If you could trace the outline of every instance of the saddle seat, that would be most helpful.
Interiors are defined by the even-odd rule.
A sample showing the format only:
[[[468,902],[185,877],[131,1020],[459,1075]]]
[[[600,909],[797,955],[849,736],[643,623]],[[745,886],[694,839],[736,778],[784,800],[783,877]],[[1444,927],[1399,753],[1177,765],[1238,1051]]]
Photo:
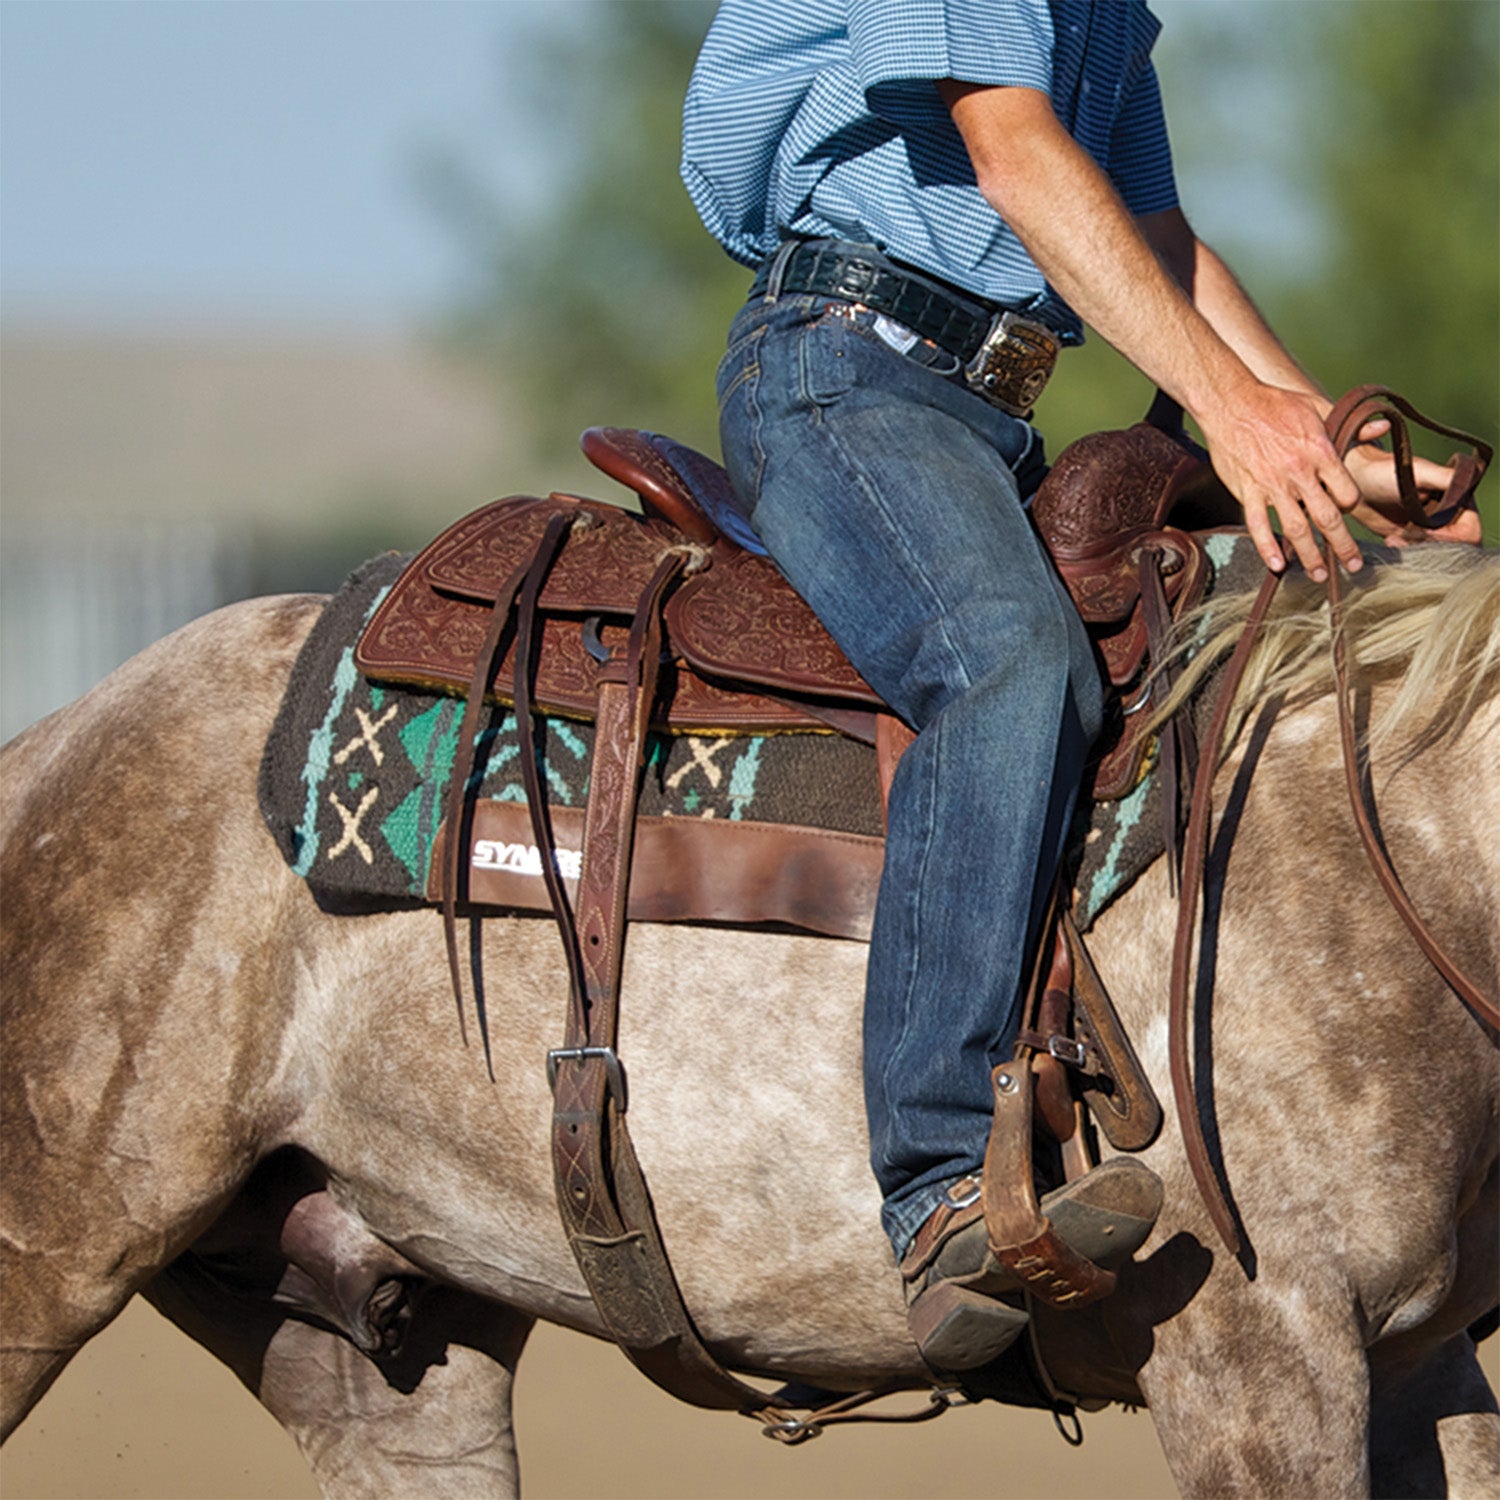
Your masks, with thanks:
[[[1240,508],[1215,475],[1204,451],[1182,433],[1180,407],[1160,396],[1145,420],[1124,431],[1106,431],[1078,440],[1065,450],[1034,497],[1031,516],[1094,641],[1117,697],[1111,747],[1101,759],[1094,782],[1097,798],[1119,797],[1138,780],[1143,751],[1127,722],[1139,701],[1154,632],[1203,595],[1209,579],[1197,532],[1240,524]],[[799,657],[811,676],[795,683],[798,690],[841,694],[850,684],[840,652],[836,675],[814,680],[827,658],[827,634],[797,597],[759,564],[735,563],[740,550],[766,555],[738,510],[727,472],[705,455],[662,435],[634,429],[595,427],[584,432],[580,446],[596,467],[635,492],[647,514],[666,520],[695,541],[720,547],[720,587],[702,587],[681,606],[692,625],[696,664],[732,680],[756,680],[755,664],[766,660],[763,637],[741,633],[719,610],[740,590],[790,595],[797,607],[775,621],[783,639],[818,646]],[[1159,602],[1146,598],[1153,578],[1160,581]]]

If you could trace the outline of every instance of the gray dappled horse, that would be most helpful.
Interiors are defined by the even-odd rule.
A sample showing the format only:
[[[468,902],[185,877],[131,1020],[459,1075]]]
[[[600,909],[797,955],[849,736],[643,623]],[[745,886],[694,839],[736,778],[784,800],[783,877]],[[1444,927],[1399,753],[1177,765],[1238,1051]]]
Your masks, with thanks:
[[[292,596],[229,607],[158,643],[4,750],[4,1417],[16,1424],[76,1351],[139,1291],[230,1365],[294,1436],[330,1496],[513,1494],[512,1375],[535,1318],[601,1331],[557,1219],[548,1149],[550,1101],[541,1060],[560,1035],[567,978],[550,921],[493,917],[482,928],[497,1084],[459,1039],[436,912],[329,915],[284,864],[257,813],[256,768],[291,665],[323,601]],[[1082,1396],[1148,1401],[1176,1481],[1187,1494],[1496,1494],[1500,1422],[1467,1330],[1496,1304],[1497,1074],[1492,1041],[1436,975],[1383,902],[1349,822],[1327,689],[1292,686],[1279,718],[1254,717],[1219,777],[1220,832],[1208,901],[1214,993],[1211,1041],[1199,1035],[1197,1078],[1249,1249],[1236,1261],[1217,1245],[1170,1121],[1145,1158],[1167,1184],[1159,1227],[1112,1297],[1083,1313],[1037,1313],[1055,1381]],[[621,1051],[631,1069],[631,1130],[689,1308],[719,1357],[742,1369],[844,1389],[923,1381],[868,1171],[859,1070],[860,945],[782,933],[639,925],[628,938]],[[1430,714],[1373,751],[1382,830],[1409,889],[1442,943],[1491,994],[1500,979],[1500,574],[1495,557],[1375,570],[1359,592],[1398,638],[1374,690],[1373,719],[1386,718],[1401,681],[1425,690]],[[1166,1092],[1165,994],[1174,915],[1161,862],[1098,921],[1090,945],[1150,1074]]]

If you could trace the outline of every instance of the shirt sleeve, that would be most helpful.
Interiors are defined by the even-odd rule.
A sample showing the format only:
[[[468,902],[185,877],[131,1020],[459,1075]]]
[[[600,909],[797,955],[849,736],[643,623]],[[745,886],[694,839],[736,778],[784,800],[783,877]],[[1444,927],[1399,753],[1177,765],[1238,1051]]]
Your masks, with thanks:
[[[1122,102],[1111,140],[1109,174],[1131,214],[1137,216],[1164,211],[1179,206],[1172,156],[1157,75],[1154,66],[1147,62],[1138,72]]]
[[[848,0],[848,34],[852,66],[872,113],[902,126],[930,117],[937,96],[932,84],[946,78],[982,85],[1025,86],[1049,94],[1053,73],[1054,32],[1050,9],[1044,0]]]

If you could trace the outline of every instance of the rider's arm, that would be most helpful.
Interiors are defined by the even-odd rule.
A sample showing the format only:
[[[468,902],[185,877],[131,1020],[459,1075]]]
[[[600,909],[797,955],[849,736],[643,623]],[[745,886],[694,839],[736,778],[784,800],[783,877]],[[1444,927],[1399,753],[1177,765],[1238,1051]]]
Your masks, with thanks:
[[[1173,209],[1136,220],[1141,233],[1172,277],[1182,286],[1204,317],[1260,381],[1312,395],[1323,418],[1333,404],[1281,343],[1225,262],[1195,235],[1182,211]],[[1359,487],[1362,499],[1351,513],[1378,535],[1399,543],[1405,526],[1392,456],[1370,443],[1362,443],[1346,454],[1345,463]],[[1478,513],[1468,510],[1447,527],[1426,534],[1432,538],[1477,543],[1482,539]],[[1445,489],[1452,476],[1452,469],[1418,457],[1414,474],[1419,487],[1436,495]]]
[[[1348,566],[1358,567],[1359,553],[1340,512],[1355,505],[1359,492],[1326,438],[1315,398],[1304,390],[1282,388],[1259,379],[1165,271],[1107,178],[1057,120],[1047,94],[1025,87],[977,87],[948,80],[938,84],[973,163],[980,192],[1015,232],[1051,284],[1096,331],[1194,416],[1207,439],[1216,470],[1243,506],[1248,527],[1267,566],[1278,570],[1284,563],[1270,524],[1271,509],[1311,575],[1323,575],[1313,527],[1323,532]]]
[[[1321,421],[1328,404],[1279,344],[1231,277],[1199,258],[1193,241],[1194,298],[1190,298],[1162,265],[1105,175],[1058,122],[1046,93],[1023,87],[983,87],[948,80],[938,84],[971,157],[981,192],[1019,237],[1052,285],[1096,331],[1191,413],[1206,437],[1217,471],[1245,509],[1246,522],[1268,567],[1278,569],[1283,561],[1269,521],[1272,509],[1311,577],[1323,577],[1314,528],[1326,535],[1347,567],[1359,567],[1359,552],[1341,513],[1359,503],[1359,488],[1332,449]],[[1200,294],[1225,325],[1221,330],[1196,302]],[[1242,343],[1262,375],[1235,346]],[[1201,293],[1196,279],[1207,272]]]

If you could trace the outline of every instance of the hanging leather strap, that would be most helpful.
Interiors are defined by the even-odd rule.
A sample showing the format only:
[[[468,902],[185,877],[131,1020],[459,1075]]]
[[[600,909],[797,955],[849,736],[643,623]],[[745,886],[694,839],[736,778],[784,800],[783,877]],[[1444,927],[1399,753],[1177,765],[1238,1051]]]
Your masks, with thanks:
[[[693,1405],[746,1412],[768,1422],[781,1422],[783,1402],[735,1378],[711,1355],[694,1326],[672,1273],[643,1176],[626,1128],[626,1082],[616,1049],[626,899],[637,796],[661,655],[663,599],[692,556],[685,548],[666,553],[641,597],[625,648],[608,651],[600,667],[598,708],[576,916],[563,890],[535,755],[523,755],[523,772],[540,856],[568,960],[570,993],[564,1044],[548,1055],[548,1075],[554,1091],[553,1158],[558,1202],[569,1243],[609,1333],[638,1367],[671,1394]],[[521,596],[515,689],[518,715],[530,714],[529,683],[541,578],[533,578]]]
[[[1282,574],[1267,573],[1226,670],[1199,761],[1183,855],[1183,870],[1169,993],[1169,1063],[1175,1106],[1190,1170],[1215,1228],[1231,1255],[1242,1247],[1236,1221],[1209,1153],[1193,1083],[1189,1054],[1189,980],[1212,813],[1212,786],[1235,696]],[[1426,530],[1437,529],[1473,503],[1473,492],[1493,457],[1493,448],[1468,433],[1432,421],[1387,387],[1368,385],[1355,388],[1336,403],[1325,421],[1330,438],[1341,458],[1372,419],[1390,421],[1399,492],[1410,522]],[[1346,650],[1339,614],[1338,565],[1330,543],[1325,542],[1324,553],[1333,637],[1332,646],[1343,759],[1354,819],[1373,869],[1397,912],[1436,969],[1483,1024],[1500,1030],[1500,1008],[1486,998],[1439,946],[1412,906],[1374,829],[1361,773],[1355,730],[1349,713]],[[1472,452],[1453,458],[1454,474],[1446,492],[1428,509],[1422,505],[1407,420],[1470,445]],[[1206,1007],[1202,1025],[1208,1026],[1211,1007]]]
[[[442,913],[451,984],[458,1010],[462,1040],[468,1045],[457,935],[457,904],[460,899],[464,852],[469,844],[465,820],[470,801],[469,794],[479,758],[477,735],[490,682],[502,656],[501,641],[515,614],[516,599],[529,577],[537,580],[533,596],[561,548],[577,513],[561,510],[551,516],[535,548],[498,590],[484,640],[476,656],[460,726],[445,806],[447,835],[442,886]],[[492,1081],[494,1077],[487,1030],[479,1016],[487,1064]]]
[[[1162,726],[1158,737],[1161,780],[1160,796],[1163,837],[1168,859],[1169,893],[1176,895],[1180,879],[1182,786],[1191,784],[1196,768],[1197,747],[1190,714],[1177,714]],[[1163,583],[1163,572],[1169,552],[1162,542],[1154,539],[1142,546],[1138,563],[1139,586],[1150,661],[1160,663],[1158,691],[1168,695],[1181,671],[1168,646],[1173,619]]]
[[[1266,573],[1243,632],[1226,669],[1205,740],[1201,747],[1184,846],[1178,914],[1171,969],[1168,1018],[1169,1066],[1174,1101],[1185,1153],[1195,1182],[1217,1232],[1232,1255],[1241,1249],[1238,1230],[1210,1158],[1195,1094],[1188,1051],[1189,1019],[1189,970],[1195,944],[1198,900],[1205,870],[1208,832],[1212,822],[1212,784],[1233,701],[1262,623],[1282,574]]]

